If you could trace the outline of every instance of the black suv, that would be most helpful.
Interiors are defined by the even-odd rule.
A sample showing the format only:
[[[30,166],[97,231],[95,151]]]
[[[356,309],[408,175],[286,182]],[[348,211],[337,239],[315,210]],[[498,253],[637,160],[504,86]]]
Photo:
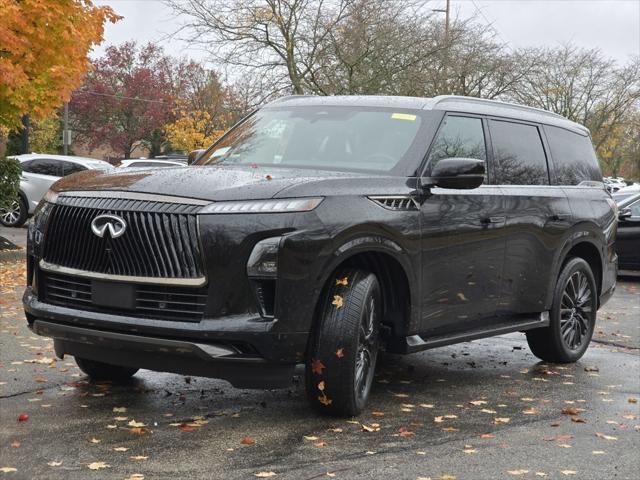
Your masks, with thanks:
[[[307,396],[317,409],[335,414],[354,415],[361,412],[368,398],[379,351],[406,353],[522,330],[535,356],[550,362],[575,362],[585,353],[593,333],[597,309],[613,294],[618,263],[613,248],[617,222],[615,204],[605,189],[587,129],[556,114],[516,105],[463,97],[293,97],[282,98],[249,115],[200,156],[194,166],[117,173],[85,172],[57,182],[41,204],[28,235],[28,286],[23,300],[29,324],[35,333],[55,338],[55,353],[75,355],[79,367],[93,379],[125,379],[141,368],[223,378],[240,387],[279,387],[290,382],[296,366],[305,363]]]

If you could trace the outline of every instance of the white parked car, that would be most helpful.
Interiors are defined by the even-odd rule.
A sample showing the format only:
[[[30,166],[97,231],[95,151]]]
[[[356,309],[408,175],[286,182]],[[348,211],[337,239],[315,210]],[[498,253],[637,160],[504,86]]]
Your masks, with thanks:
[[[32,153],[10,157],[17,159],[20,163],[22,171],[20,182],[19,198],[13,204],[11,208],[0,210],[0,223],[5,226],[18,227],[24,224],[28,217],[33,212],[40,201],[52,184],[61,178],[81,171],[93,169],[108,170],[115,168],[106,161],[86,157],[40,154]]]
[[[167,167],[186,166],[186,162],[173,161],[169,160],[147,159],[132,159],[130,160],[123,160],[118,166],[118,168],[146,168]]]

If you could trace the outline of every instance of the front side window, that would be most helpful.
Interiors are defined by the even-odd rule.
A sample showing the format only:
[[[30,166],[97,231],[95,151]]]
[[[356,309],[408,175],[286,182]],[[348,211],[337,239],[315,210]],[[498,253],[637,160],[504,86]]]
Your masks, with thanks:
[[[28,171],[31,173],[52,176],[59,177],[63,177],[63,170],[61,162],[57,160],[49,159],[34,159],[28,166]]]
[[[340,106],[298,106],[261,109],[226,135],[197,161],[195,165],[249,165],[274,166],[336,170],[390,171],[411,154],[411,150],[419,137],[418,133],[423,125],[423,112],[398,111],[388,108],[344,107]]]
[[[491,120],[490,125],[491,138],[494,152],[494,163],[495,183],[501,185],[549,185],[549,180],[546,157],[538,128],[534,126],[504,121]]]
[[[429,153],[428,164],[431,169],[440,159],[458,157],[469,158],[473,158],[486,161],[486,148],[482,120],[478,118],[455,116],[447,116],[444,120],[437,134]]]
[[[544,126],[553,160],[556,182],[560,185],[577,186],[584,182],[602,182],[602,176],[590,138],[558,127]]]

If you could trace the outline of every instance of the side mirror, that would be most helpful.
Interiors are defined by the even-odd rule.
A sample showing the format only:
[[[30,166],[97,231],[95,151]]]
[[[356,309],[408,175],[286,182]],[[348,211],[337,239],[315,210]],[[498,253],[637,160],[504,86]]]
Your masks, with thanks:
[[[190,152],[188,156],[187,162],[188,166],[196,162],[202,155],[206,150],[204,149],[198,149]]]
[[[431,172],[431,176],[427,178],[423,178],[421,183],[424,187],[437,186],[442,188],[459,189],[473,189],[478,187],[484,182],[485,168],[485,162],[479,159],[467,158],[447,158],[439,160]]]
[[[626,219],[631,217],[632,216],[632,212],[630,207],[626,207],[622,209],[621,209],[618,214],[618,219],[621,220],[626,220]]]

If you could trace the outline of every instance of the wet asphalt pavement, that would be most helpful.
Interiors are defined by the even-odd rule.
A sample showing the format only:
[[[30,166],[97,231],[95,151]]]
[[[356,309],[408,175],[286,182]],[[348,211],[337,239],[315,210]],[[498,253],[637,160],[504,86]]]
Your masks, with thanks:
[[[0,264],[0,389],[0,479],[119,479],[202,478],[247,479],[255,478],[294,479],[336,478],[443,479],[640,479],[640,289],[640,279],[622,279],[614,298],[600,312],[594,342],[579,364],[562,366],[541,364],[529,351],[523,334],[511,334],[402,357],[383,356],[367,412],[355,419],[338,419],[316,415],[308,408],[302,387],[271,391],[239,390],[217,380],[141,371],[129,385],[90,384],[69,357],[55,362],[51,342],[30,333],[20,307],[21,288],[9,285],[20,276],[20,264]],[[17,421],[21,414],[28,414],[27,421]]]

